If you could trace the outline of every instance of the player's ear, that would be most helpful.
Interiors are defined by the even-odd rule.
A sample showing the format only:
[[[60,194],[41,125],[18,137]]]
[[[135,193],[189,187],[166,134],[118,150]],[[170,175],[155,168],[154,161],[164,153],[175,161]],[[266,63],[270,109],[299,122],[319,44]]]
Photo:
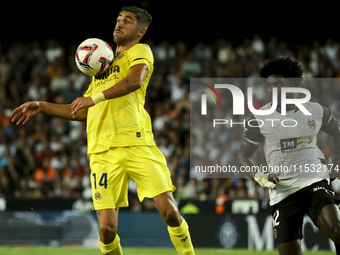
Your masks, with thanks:
[[[138,33],[138,37],[142,38],[145,34],[147,30],[146,28],[142,27],[140,30],[139,35]]]

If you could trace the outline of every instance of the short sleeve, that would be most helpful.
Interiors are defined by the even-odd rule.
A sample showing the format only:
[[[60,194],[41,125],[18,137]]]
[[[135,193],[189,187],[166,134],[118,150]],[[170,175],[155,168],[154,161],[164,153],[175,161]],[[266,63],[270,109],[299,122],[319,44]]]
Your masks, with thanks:
[[[84,95],[84,97],[89,97],[93,95],[92,93],[93,89],[93,85],[92,87],[93,81],[89,86],[87,90]]]
[[[152,52],[149,46],[145,44],[137,44],[132,48],[130,49],[129,56],[130,66],[129,64],[129,69],[135,65],[144,64],[148,67],[148,70],[153,70],[153,63],[154,61]]]
[[[259,125],[254,123],[257,122],[257,121],[254,116],[255,115],[252,115],[248,117],[245,124],[244,134],[243,139],[247,142],[252,144],[257,145],[264,140],[264,136],[262,135],[259,127],[257,126]],[[252,123],[250,127],[249,123]]]
[[[325,132],[326,133],[330,133],[336,121],[336,119],[331,112],[330,109],[322,105],[321,106],[323,110],[323,115],[322,120],[321,131]]]

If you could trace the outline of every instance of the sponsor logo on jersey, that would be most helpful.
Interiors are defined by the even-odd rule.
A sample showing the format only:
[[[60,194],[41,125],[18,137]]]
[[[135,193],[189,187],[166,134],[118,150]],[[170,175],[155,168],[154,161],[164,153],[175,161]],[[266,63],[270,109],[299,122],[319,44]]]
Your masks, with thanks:
[[[305,136],[303,137],[299,137],[283,139],[280,139],[280,142],[281,150],[288,150],[292,149],[301,148],[311,147],[311,144],[313,140],[313,136]]]
[[[286,150],[293,149],[297,148],[297,138],[288,138],[286,139],[280,139],[281,150]]]
[[[94,81],[96,82],[100,80],[104,80],[108,78],[112,73],[115,78],[116,78],[116,74],[114,73],[119,73],[120,71],[120,66],[118,65],[113,65],[115,66],[111,66],[105,73],[101,75],[95,76]]]

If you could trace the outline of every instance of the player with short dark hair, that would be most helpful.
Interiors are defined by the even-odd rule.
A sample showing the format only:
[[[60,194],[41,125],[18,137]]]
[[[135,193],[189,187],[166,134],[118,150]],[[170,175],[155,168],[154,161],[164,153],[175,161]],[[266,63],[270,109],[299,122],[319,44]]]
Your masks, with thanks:
[[[147,29],[151,23],[152,21],[152,17],[147,10],[133,6],[127,6],[129,7],[124,7],[120,9],[119,13],[122,13],[123,11],[127,12],[131,12],[135,14],[136,19],[138,23]]]
[[[248,166],[253,166],[251,157],[262,142],[265,156],[268,166],[286,166],[289,171],[277,173],[265,173],[257,172],[251,176],[263,187],[268,187],[270,195],[270,204],[272,211],[275,243],[281,255],[288,255],[302,254],[301,246],[303,217],[306,213],[316,226],[322,230],[335,244],[337,254],[340,254],[340,215],[338,206],[340,202],[330,185],[329,171],[323,154],[316,144],[317,134],[321,131],[333,136],[335,155],[333,159],[334,167],[339,166],[340,152],[340,134],[338,122],[329,109],[317,103],[307,102],[302,105],[313,115],[305,115],[293,104],[287,105],[287,115],[281,115],[281,109],[279,103],[274,113],[264,116],[254,114],[249,117],[246,125],[238,159],[241,165]],[[302,78],[302,69],[298,63],[288,58],[279,58],[269,62],[260,69],[260,76],[266,80],[268,92],[271,96],[275,86],[278,91],[278,101],[280,102],[281,87],[291,87],[300,85]],[[322,169],[321,173],[308,172],[300,169],[306,165]],[[283,119],[291,119],[298,123],[295,127],[280,124]],[[262,110],[271,109],[271,102],[259,108]],[[287,97],[294,98],[294,94],[290,93]],[[263,125],[255,125],[254,122],[263,123]],[[263,121],[269,118],[273,121]],[[250,119],[253,124],[249,126]]]
[[[172,193],[175,189],[172,183],[165,158],[154,143],[150,117],[144,108],[146,91],[153,69],[153,55],[148,45],[139,43],[140,39],[144,36],[152,20],[151,16],[146,10],[133,6],[122,8],[117,18],[113,36],[117,46],[113,63],[105,74],[94,77],[84,97],[78,98],[70,105],[61,105],[35,101],[25,103],[13,111],[13,121],[18,120],[17,124],[24,124],[33,116],[40,112],[44,112],[57,117],[70,120],[87,121],[88,151],[90,158],[93,207],[97,213],[100,237],[99,242],[102,253],[106,255],[117,255],[122,254],[119,236],[117,234],[118,213],[119,207],[128,207],[128,184],[131,178],[136,181],[138,196],[141,202],[145,197],[152,198],[156,206],[167,225],[170,237],[178,253],[185,255],[194,255],[194,251],[186,221],[182,218],[176,205]]]

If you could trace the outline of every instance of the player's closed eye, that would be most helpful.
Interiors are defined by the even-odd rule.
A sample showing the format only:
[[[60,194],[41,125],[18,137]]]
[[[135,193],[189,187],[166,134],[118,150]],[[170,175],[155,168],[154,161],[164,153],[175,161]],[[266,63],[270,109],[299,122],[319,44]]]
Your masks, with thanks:
[[[124,24],[128,23],[131,23],[131,21],[127,19],[122,20],[118,19],[117,18],[117,23],[121,22],[121,20]]]

